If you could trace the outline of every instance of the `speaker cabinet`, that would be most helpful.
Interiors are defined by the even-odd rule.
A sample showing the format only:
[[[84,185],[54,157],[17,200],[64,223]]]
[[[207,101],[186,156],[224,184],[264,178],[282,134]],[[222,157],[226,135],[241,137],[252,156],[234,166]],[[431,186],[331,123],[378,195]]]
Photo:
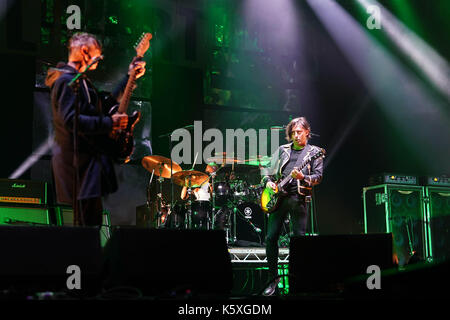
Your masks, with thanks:
[[[105,247],[105,288],[110,289],[125,286],[137,288],[145,295],[154,296],[171,296],[179,294],[209,294],[226,295],[230,293],[232,285],[232,274],[231,261],[226,244],[225,233],[221,230],[176,230],[121,227],[116,227],[113,231],[112,236]]]
[[[0,206],[0,225],[48,225],[52,224],[52,218],[47,208],[29,207],[13,206]]]
[[[59,291],[66,290],[68,277],[67,268],[73,265],[79,266],[81,290],[85,292],[99,291],[101,283],[100,273],[101,269],[102,254],[100,245],[98,228],[92,227],[85,227],[27,226],[0,226],[0,243],[2,243],[2,263],[0,263],[0,286],[2,290],[10,290],[14,292],[32,293],[46,291]]]
[[[376,265],[382,270],[393,267],[392,252],[392,234],[381,234],[301,236],[291,237],[290,242],[289,271],[290,294],[294,294],[316,292],[337,292],[343,289],[344,284],[348,278],[367,274],[367,268],[372,265]]]
[[[394,257],[400,266],[410,263],[411,259],[424,260],[428,258],[428,246],[426,228],[426,212],[423,205],[424,193],[423,187],[415,186],[384,184],[365,188],[363,189],[364,223],[365,233],[392,233],[393,239]]]
[[[450,258],[450,188],[442,187],[425,187],[427,212],[428,224],[428,232],[430,248],[429,249],[430,257],[433,259],[444,260]]]

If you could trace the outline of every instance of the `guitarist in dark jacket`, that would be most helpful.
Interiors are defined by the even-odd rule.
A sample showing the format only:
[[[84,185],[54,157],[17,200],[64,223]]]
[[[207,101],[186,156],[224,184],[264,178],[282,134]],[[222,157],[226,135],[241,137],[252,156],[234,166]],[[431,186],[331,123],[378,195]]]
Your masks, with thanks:
[[[289,213],[292,229],[293,236],[305,235],[308,215],[308,210],[306,198],[307,192],[311,187],[320,183],[322,179],[323,167],[323,161],[321,156],[311,161],[301,170],[296,169],[304,160],[323,149],[307,144],[311,134],[311,128],[305,117],[300,117],[292,120],[286,128],[286,139],[291,143],[280,146],[272,156],[271,166],[263,171],[263,176],[262,181],[266,188],[271,188],[275,190],[278,187],[276,183],[280,177],[292,176],[292,180],[283,189],[287,192],[286,196],[280,199],[281,203],[269,216],[266,240],[266,253],[269,269],[269,274],[271,278],[275,278],[278,274],[277,270],[278,260],[278,243],[283,223]],[[265,296],[274,294],[279,281],[276,281],[264,291]]]
[[[127,82],[127,78],[123,79],[110,96],[103,97],[98,93],[87,77],[80,77],[77,87],[79,111],[77,130],[78,134],[78,186],[74,186],[75,175],[74,164],[74,145],[73,132],[75,116],[76,95],[74,89],[68,84],[79,72],[83,72],[92,63],[88,71],[95,70],[101,57],[102,49],[101,45],[94,35],[86,33],[76,33],[70,39],[68,45],[68,63],[59,63],[56,68],[50,69],[45,84],[51,88],[51,99],[55,137],[52,153],[52,167],[55,183],[57,199],[59,203],[73,204],[74,187],[77,189],[78,209],[74,215],[74,225],[102,225],[102,196],[117,191],[117,183],[112,160],[94,142],[97,137],[110,134],[125,128],[128,122],[128,116],[124,114],[107,115],[106,109],[116,105]],[[141,77],[145,72],[145,62],[136,62],[129,65],[129,71],[136,70],[137,77]]]

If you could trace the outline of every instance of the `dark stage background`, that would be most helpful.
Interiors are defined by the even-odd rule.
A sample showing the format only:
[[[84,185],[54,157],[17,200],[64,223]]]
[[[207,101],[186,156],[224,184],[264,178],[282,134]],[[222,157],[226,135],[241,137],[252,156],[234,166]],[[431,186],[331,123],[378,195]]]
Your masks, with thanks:
[[[151,48],[146,55],[147,71],[134,93],[132,107],[143,111],[143,117],[136,130],[137,147],[131,164],[117,169],[121,186],[119,192],[106,199],[106,206],[112,212],[112,224],[135,224],[135,207],[146,203],[146,187],[150,175],[140,164],[141,158],[149,154],[168,156],[168,139],[159,137],[198,120],[203,120],[203,128],[244,128],[266,129],[285,124],[293,117],[307,116],[316,135],[310,142],[327,150],[323,183],[315,189],[317,230],[320,234],[359,233],[363,231],[362,187],[368,186],[370,175],[385,172],[420,176],[450,174],[450,132],[449,97],[435,87],[382,30],[368,30],[365,25],[368,14],[358,8],[357,1],[338,1],[339,8],[360,28],[355,34],[345,28],[333,30],[352,43],[354,34],[364,35],[373,46],[352,48],[352,56],[325,26],[320,16],[306,1],[285,1],[271,1],[271,6],[259,6],[257,1],[226,1],[222,0],[198,1],[37,1],[17,0],[4,2],[0,8],[0,57],[3,79],[1,87],[3,121],[1,127],[2,164],[0,168],[0,178],[8,178],[52,133],[48,93],[43,83],[47,68],[66,58],[65,42],[71,33],[64,24],[69,15],[65,11],[68,5],[77,4],[81,9],[81,30],[97,34],[103,42],[105,59],[92,77],[101,90],[110,91],[123,74],[134,53],[132,46],[142,31],[152,32]],[[446,1],[407,1],[409,12],[414,14],[415,20],[387,1],[379,1],[409,28],[425,40],[446,61],[449,57],[449,7]],[[51,181],[49,162],[51,154],[47,149],[39,155],[39,160],[17,178]],[[390,61],[404,73],[383,65],[382,61]],[[382,50],[390,59],[377,59],[376,50]],[[331,20],[341,11],[329,12]],[[358,69],[358,65],[366,66],[367,70]],[[196,169],[203,170],[204,165],[198,165]],[[280,143],[284,139],[280,131]]]

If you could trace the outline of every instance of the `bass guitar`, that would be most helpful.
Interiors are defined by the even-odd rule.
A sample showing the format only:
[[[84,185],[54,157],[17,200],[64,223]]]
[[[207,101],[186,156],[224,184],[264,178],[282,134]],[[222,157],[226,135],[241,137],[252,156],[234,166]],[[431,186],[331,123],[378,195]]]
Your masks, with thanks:
[[[293,178],[291,177],[292,172],[285,177],[283,177],[276,182],[276,186],[275,190],[270,187],[265,187],[261,195],[260,202],[260,206],[265,213],[271,213],[276,210],[279,206],[281,202],[283,197],[288,196],[285,188]],[[304,168],[311,162],[316,159],[325,157],[325,149],[320,149],[320,150],[303,160],[302,164],[298,167],[294,168],[300,171]],[[300,185],[298,190],[299,194],[307,196],[310,195],[312,188],[307,186]]]
[[[111,133],[108,138],[110,140],[107,144],[109,153],[116,162],[121,163],[125,163],[129,162],[132,153],[134,149],[133,131],[135,126],[140,119],[141,113],[136,110],[128,117],[128,124],[125,129]],[[118,113],[122,114],[126,113],[132,93],[135,88],[136,72],[133,68],[130,72],[128,80],[121,100],[119,104],[114,106],[109,110],[108,114],[111,115]],[[140,42],[135,47],[136,55],[133,59],[134,62],[142,58],[150,46],[150,41],[152,37],[152,33],[143,33],[138,41]]]

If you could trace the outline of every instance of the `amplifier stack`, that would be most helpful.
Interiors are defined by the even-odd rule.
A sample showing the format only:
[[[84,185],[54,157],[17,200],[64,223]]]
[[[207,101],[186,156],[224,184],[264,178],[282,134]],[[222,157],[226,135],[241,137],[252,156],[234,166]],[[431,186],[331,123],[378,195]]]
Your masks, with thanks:
[[[442,260],[450,258],[450,209],[450,180],[445,176],[433,176],[421,177],[393,174],[382,174],[370,177],[371,186],[363,188],[364,228],[364,233],[377,233],[384,232],[393,234],[393,245],[395,258],[400,266],[410,263],[413,259],[424,260]]]
[[[49,205],[49,197],[48,186],[46,182],[12,179],[0,179],[0,225],[49,225],[55,223],[54,215]]]

